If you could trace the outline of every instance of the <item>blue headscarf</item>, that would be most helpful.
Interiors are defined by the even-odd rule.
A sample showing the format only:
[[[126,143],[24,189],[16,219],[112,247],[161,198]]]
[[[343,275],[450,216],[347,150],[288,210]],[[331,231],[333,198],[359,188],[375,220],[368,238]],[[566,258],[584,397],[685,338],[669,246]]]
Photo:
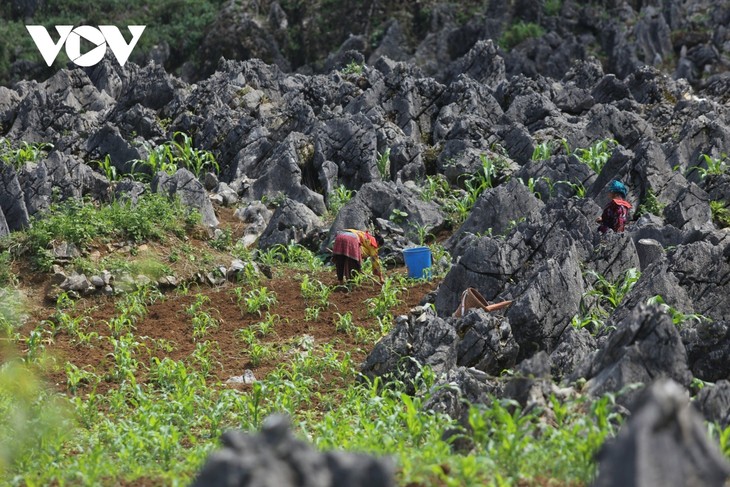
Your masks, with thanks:
[[[624,199],[626,196],[628,191],[627,190],[626,186],[621,182],[617,180],[613,180],[610,185],[609,190],[609,191],[613,193],[620,194]]]

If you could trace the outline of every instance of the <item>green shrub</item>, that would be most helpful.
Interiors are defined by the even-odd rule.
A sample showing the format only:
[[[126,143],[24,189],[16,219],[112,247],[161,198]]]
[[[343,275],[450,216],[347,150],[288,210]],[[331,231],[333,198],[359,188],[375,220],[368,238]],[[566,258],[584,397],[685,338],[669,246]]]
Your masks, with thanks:
[[[655,194],[650,187],[645,194],[643,200],[638,207],[636,213],[637,217],[647,214],[652,214],[658,216],[662,216],[663,212],[666,205],[659,202]]]
[[[730,167],[728,163],[728,156],[726,153],[722,153],[718,159],[705,154],[700,155],[700,162],[704,162],[706,167],[699,166],[699,165],[691,167],[687,172],[687,174],[693,171],[699,172],[702,179],[704,179],[708,176],[712,176],[721,175],[727,172]]]
[[[0,288],[11,285],[15,284],[16,277],[12,271],[11,265],[12,263],[12,259],[9,251],[0,252]]]
[[[713,220],[719,228],[730,228],[730,210],[728,207],[728,203],[724,201],[711,201],[710,206]]]
[[[536,38],[541,36],[544,34],[544,30],[540,25],[530,22],[528,23],[520,21],[507,29],[502,35],[499,40],[499,45],[504,49],[509,50],[516,46],[528,38]]]
[[[339,185],[328,195],[328,199],[329,211],[331,215],[336,215],[345,204],[351,200],[355,193],[355,191],[347,189],[344,185]]]
[[[63,241],[75,244],[83,248],[95,240],[107,241],[111,239],[130,240],[137,242],[164,239],[167,233],[171,232],[181,236],[193,225],[199,222],[199,214],[186,208],[177,200],[172,201],[163,195],[157,194],[148,194],[141,197],[134,206],[130,201],[116,201],[109,205],[98,206],[94,203],[71,199],[59,204],[54,204],[48,211],[34,219],[28,229],[11,235],[10,244],[20,249],[20,254],[28,254],[43,269],[50,268],[48,248],[52,241]]]
[[[17,170],[21,168],[26,162],[35,162],[46,156],[49,151],[53,149],[53,145],[49,143],[30,143],[22,141],[15,148],[6,138],[0,138],[0,161],[13,167]]]
[[[579,160],[590,167],[596,174],[600,173],[603,167],[609,159],[614,149],[619,143],[613,139],[605,139],[596,142],[587,149],[581,148],[576,149],[573,153]]]

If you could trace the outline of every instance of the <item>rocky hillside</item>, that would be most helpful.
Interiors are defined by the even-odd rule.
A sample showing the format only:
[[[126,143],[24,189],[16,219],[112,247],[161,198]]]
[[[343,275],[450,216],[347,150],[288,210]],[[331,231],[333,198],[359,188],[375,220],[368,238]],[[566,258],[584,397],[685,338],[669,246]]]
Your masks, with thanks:
[[[61,69],[44,81],[22,81],[0,88],[0,132],[4,162],[0,171],[0,236],[25,228],[57,199],[89,197],[100,201],[152,191],[177,197],[200,212],[213,235],[218,222],[215,205],[242,206],[275,202],[275,212],[251,211],[245,242],[264,248],[294,240],[315,249],[325,248],[335,230],[371,226],[386,235],[387,249],[395,255],[428,234],[444,236],[453,263],[438,291],[424,299],[435,305],[399,319],[396,329],[373,350],[362,370],[371,377],[398,372],[412,378],[418,370],[397,368],[404,358],[433,367],[444,386],[442,401],[432,406],[466,422],[459,397],[482,403],[495,396],[514,398],[524,407],[545,406],[559,387],[580,383],[594,396],[667,377],[686,388],[710,382],[696,401],[709,419],[728,422],[730,290],[730,182],[729,31],[730,7],[719,2],[532,1],[490,2],[488,7],[412,2],[393,16],[378,2],[343,13],[349,2],[322,2],[319,19],[339,26],[323,35],[304,2],[227,2],[200,44],[201,61],[195,76],[177,77],[158,64],[120,66],[108,59],[94,68]],[[626,182],[633,211],[626,233],[599,235],[596,222],[613,178]],[[488,300],[512,300],[512,306],[498,316],[475,311],[461,318],[451,317],[465,288],[474,287]],[[162,167],[160,147],[197,155],[198,166]],[[343,191],[357,192],[331,219],[336,196]],[[622,394],[625,406],[639,393]],[[515,378],[497,377],[508,368]],[[201,154],[213,153],[217,167]]]

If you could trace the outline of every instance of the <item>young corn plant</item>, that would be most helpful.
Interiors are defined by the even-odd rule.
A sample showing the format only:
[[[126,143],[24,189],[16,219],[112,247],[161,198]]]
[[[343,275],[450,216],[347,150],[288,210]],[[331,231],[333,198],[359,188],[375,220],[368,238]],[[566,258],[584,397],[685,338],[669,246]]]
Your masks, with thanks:
[[[253,328],[259,336],[264,337],[270,335],[275,332],[275,326],[281,322],[281,317],[277,314],[272,314],[267,311],[265,319],[253,325]]]
[[[321,312],[321,308],[316,306],[311,306],[313,307],[307,307],[305,310],[305,318],[304,316],[305,321],[317,321],[319,318]]]
[[[203,311],[198,312],[192,316],[191,320],[193,328],[193,340],[197,342],[199,340],[205,337],[210,331],[218,328],[219,324],[218,320],[216,319],[207,312]]]
[[[325,308],[329,306],[329,298],[333,289],[318,280],[310,280],[309,276],[305,274],[303,277],[300,287],[302,296],[306,301],[315,303],[320,307]]]
[[[26,162],[35,162],[46,156],[49,151],[53,149],[53,145],[49,143],[29,143],[23,140],[17,148],[13,148],[11,142],[5,138],[0,138],[0,161],[13,167],[18,171]]]
[[[192,172],[199,179],[205,171],[211,170],[218,173],[220,168],[213,154],[209,151],[194,148],[192,144],[192,138],[184,132],[175,132],[170,143],[178,163]]]
[[[728,206],[728,202],[719,200],[710,201],[710,203],[712,218],[719,228],[730,228],[730,209]]]
[[[588,148],[586,149],[580,148],[575,150],[573,153],[581,162],[589,166],[596,174],[600,173],[603,167],[609,159],[615,147],[618,146],[618,142],[613,139],[605,139],[597,142]]]
[[[250,346],[249,351],[249,358],[251,365],[255,367],[261,365],[262,362],[272,359],[276,354],[274,346],[270,344],[255,343]]]
[[[92,371],[87,370],[84,368],[80,368],[74,364],[66,361],[65,367],[65,371],[67,378],[67,387],[70,392],[75,395],[78,389],[82,385],[87,385],[93,382],[99,382],[99,377]]]
[[[611,282],[603,276],[594,271],[590,270],[585,273],[594,278],[593,288],[585,293],[581,301],[581,314],[575,315],[570,322],[576,328],[587,328],[592,334],[597,334],[608,329],[604,322],[618,306],[640,278],[641,273],[635,268],[629,268],[615,282]],[[592,308],[586,309],[585,298],[591,298],[594,302]]]
[[[109,338],[113,348],[113,352],[108,354],[116,367],[107,375],[114,381],[119,383],[126,381],[136,383],[135,375],[139,367],[139,362],[136,357],[136,353],[142,344],[130,333],[129,333],[116,338],[113,336]]]
[[[350,201],[355,194],[355,191],[347,189],[345,186],[340,184],[336,186],[332,192],[328,196],[328,201],[329,211],[331,215],[337,215],[342,207]]]
[[[447,180],[443,175],[438,174],[434,176],[427,176],[425,181],[419,186],[420,198],[425,201],[432,201],[437,198],[445,198],[450,194],[451,189]]]
[[[553,145],[549,142],[542,142],[536,145],[531,156],[531,160],[537,162],[547,160],[552,156],[553,152]]]
[[[712,157],[706,154],[702,154],[700,157],[700,163],[704,162],[706,167],[698,165],[692,167],[687,171],[687,175],[693,171],[697,171],[700,175],[701,179],[705,179],[709,176],[714,176],[721,175],[727,172],[730,168],[728,156],[726,153],[722,153],[719,158]]]
[[[380,175],[383,180],[389,179],[390,175],[390,155],[391,151],[390,148],[386,148],[386,150],[382,154],[378,152],[376,162],[376,166]]]
[[[263,310],[269,310],[271,306],[278,303],[275,293],[273,291],[269,291],[267,287],[261,287],[247,292],[244,294],[240,294],[241,298],[238,302],[239,308],[240,308],[247,313],[251,314],[255,313],[261,316]]]
[[[102,160],[98,160],[92,161],[101,172],[106,178],[109,182],[113,183],[118,181],[121,179],[121,175],[118,172],[116,167],[112,164],[111,158],[108,153]]]
[[[587,273],[595,279],[592,290],[587,293],[589,296],[593,296],[599,298],[599,305],[610,312],[617,308],[623,299],[638,281],[641,275],[640,271],[635,268],[629,268],[615,282],[611,282],[603,276],[594,271],[590,270]]]
[[[704,315],[697,313],[684,313],[674,308],[667,304],[661,295],[655,295],[647,300],[647,304],[658,305],[661,309],[672,317],[672,321],[674,325],[681,329],[688,324],[698,324],[703,321],[712,321]]]
[[[345,333],[349,334],[353,329],[354,326],[352,313],[348,311],[344,314],[336,313],[335,328],[336,331]]]
[[[404,290],[400,287],[398,287],[392,277],[387,277],[384,281],[378,296],[366,299],[365,302],[369,309],[369,314],[372,316],[383,316],[390,312],[390,310],[402,302],[398,295]]]

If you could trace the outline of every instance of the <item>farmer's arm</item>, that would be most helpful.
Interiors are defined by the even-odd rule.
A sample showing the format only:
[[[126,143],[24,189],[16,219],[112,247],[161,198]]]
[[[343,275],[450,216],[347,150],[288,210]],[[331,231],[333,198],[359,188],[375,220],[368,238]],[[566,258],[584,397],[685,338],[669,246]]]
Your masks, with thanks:
[[[381,265],[379,260],[378,253],[378,249],[372,246],[369,241],[361,241],[361,245],[362,253],[366,256],[372,260],[372,266],[373,274],[379,278],[380,283],[384,282]]]
[[[381,284],[384,282],[384,279],[378,255],[377,254],[377,249],[376,252],[374,256],[372,256],[372,264],[373,274],[377,276],[378,277]]]

